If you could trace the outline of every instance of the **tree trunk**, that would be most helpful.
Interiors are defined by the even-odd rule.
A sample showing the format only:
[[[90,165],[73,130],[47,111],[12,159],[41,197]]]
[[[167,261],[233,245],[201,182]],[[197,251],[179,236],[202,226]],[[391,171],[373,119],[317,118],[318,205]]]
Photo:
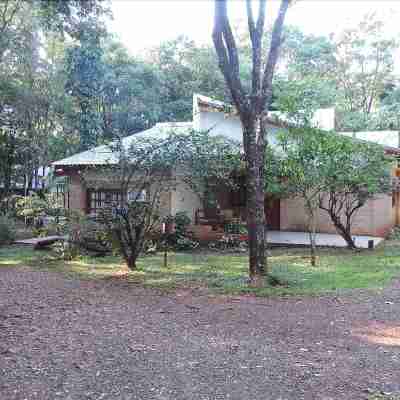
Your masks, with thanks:
[[[126,258],[125,259],[127,266],[129,270],[134,271],[137,269],[136,263],[137,257],[133,256],[135,255],[131,255]]]
[[[264,282],[264,276],[267,271],[266,246],[266,229],[264,203],[265,199],[264,186],[264,151],[258,151],[256,139],[258,135],[264,134],[260,128],[261,124],[261,119],[259,116],[255,123],[244,123],[244,137],[247,166],[247,183],[246,187],[247,193],[247,218],[249,251],[249,262],[250,284],[254,286],[262,286]]]
[[[357,247],[355,243],[351,234],[350,228],[347,228],[343,227],[340,223],[340,227],[335,224],[336,227],[343,238],[346,242],[349,249],[353,250],[357,249]]]
[[[311,264],[312,266],[316,266],[316,257],[317,259],[316,252],[316,217],[314,213],[310,216],[309,232],[310,242],[310,248]]]
[[[330,215],[331,219],[334,224],[335,227],[338,232],[346,242],[347,243],[347,247],[352,250],[357,249],[357,247],[351,235],[351,225],[350,227],[348,223],[346,228],[340,220],[340,217],[338,217],[330,212]]]
[[[165,246],[164,253],[163,264],[164,268],[167,268],[168,266],[168,251],[166,247]]]
[[[243,142],[247,165],[247,222],[249,234],[249,266],[250,284],[257,286],[264,284],[263,276],[266,272],[267,263],[266,258],[264,199],[264,168],[265,148],[263,114],[267,113],[272,100],[272,81],[280,49],[282,33],[285,16],[291,0],[282,0],[280,6],[278,14],[273,26],[269,52],[263,69],[263,37],[264,33],[266,4],[265,0],[259,2],[259,10],[257,19],[254,18],[251,1],[247,0],[247,8],[248,24],[252,50],[252,77],[251,92],[246,91],[241,81],[239,56],[234,33],[230,25],[227,8],[227,0],[215,0],[215,18],[213,34],[214,47],[217,53],[219,66],[229,89],[235,106],[243,126]]]

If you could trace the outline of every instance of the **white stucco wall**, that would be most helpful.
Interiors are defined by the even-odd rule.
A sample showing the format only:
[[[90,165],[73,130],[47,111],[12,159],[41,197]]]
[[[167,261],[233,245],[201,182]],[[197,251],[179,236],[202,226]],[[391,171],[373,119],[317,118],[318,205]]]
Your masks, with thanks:
[[[357,132],[337,132],[340,134],[345,136],[354,137],[363,140],[379,144],[384,146],[388,146],[396,148],[399,147],[400,141],[400,136],[398,131],[361,131]]]
[[[194,120],[195,124],[194,128],[200,130],[210,130],[212,135],[222,135],[242,143],[242,128],[241,123],[238,117],[225,114],[221,112],[205,111],[198,111]],[[282,129],[268,124],[268,142],[273,145],[276,141],[276,132]]]
[[[197,209],[202,209],[202,204],[201,200],[198,195],[194,192],[184,183],[179,181],[175,189],[171,191],[170,198],[170,214],[174,215],[178,212],[186,212],[188,216],[193,223],[195,220],[195,213]]]
[[[221,102],[196,94],[193,97],[193,128],[199,130],[207,130],[211,129],[211,132],[216,135],[223,135],[238,141],[242,141],[242,129],[239,117],[217,110],[225,105]],[[335,108],[321,109],[316,110],[313,120],[315,126],[328,131],[333,130],[335,122]],[[274,136],[275,132],[283,129],[273,125],[268,125],[268,142],[273,145],[275,143]],[[269,116],[281,118],[284,122],[288,118],[279,112],[270,112]],[[210,107],[204,107],[198,103],[204,102],[215,105],[215,110]]]

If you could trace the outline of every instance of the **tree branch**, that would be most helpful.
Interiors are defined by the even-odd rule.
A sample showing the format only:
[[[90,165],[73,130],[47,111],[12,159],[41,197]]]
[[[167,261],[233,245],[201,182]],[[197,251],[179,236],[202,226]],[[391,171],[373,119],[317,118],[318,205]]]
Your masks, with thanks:
[[[284,22],[286,15],[288,9],[293,0],[282,0],[278,14],[273,27],[270,50],[268,56],[267,62],[265,67],[263,80],[262,87],[262,103],[261,101],[259,112],[261,112],[269,108],[270,104],[272,100],[272,81],[279,54]]]
[[[261,83],[262,53],[262,47],[265,19],[266,0],[260,0],[259,5],[259,12],[257,22],[255,22],[251,4],[251,0],[246,0],[248,20],[248,25],[252,47],[252,61],[253,65],[252,72],[252,109],[259,109],[259,104],[261,96]]]
[[[215,0],[215,14],[213,35],[212,35],[214,44],[217,54],[220,68],[227,82],[234,102],[239,112],[248,113],[248,107],[244,90],[239,75],[239,60],[237,47],[229,21],[227,14],[227,7],[226,0]]]

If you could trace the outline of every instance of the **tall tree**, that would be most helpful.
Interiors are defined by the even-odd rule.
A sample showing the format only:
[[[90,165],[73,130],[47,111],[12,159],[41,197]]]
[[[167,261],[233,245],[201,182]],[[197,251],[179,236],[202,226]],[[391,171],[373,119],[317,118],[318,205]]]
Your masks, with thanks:
[[[17,183],[22,184],[25,177],[29,185],[39,166],[46,164],[57,156],[50,148],[54,142],[62,143],[63,134],[71,132],[65,116],[72,110],[70,97],[65,90],[65,46],[62,39],[63,33],[67,32],[70,40],[79,41],[79,25],[90,18],[100,18],[100,13],[103,8],[100,1],[95,0],[83,1],[74,0],[68,1],[33,1],[5,0],[0,3],[0,96],[0,151],[2,158],[0,165],[0,184],[3,188],[2,192],[5,196]],[[69,121],[76,119],[76,113]]]
[[[104,0],[38,0],[35,6],[38,8],[38,15],[44,24],[44,29],[48,31],[61,33],[62,35],[67,34],[71,37],[79,40],[79,36],[81,35],[81,25],[82,21],[93,20],[101,21],[103,16],[109,16],[111,13],[109,7],[109,2]]]
[[[146,53],[143,60],[148,64],[153,64],[157,72],[162,102],[160,118],[164,121],[182,121],[191,120],[192,116],[193,97],[193,93],[201,93],[205,95],[224,100],[227,94],[226,86],[223,77],[218,68],[217,60],[215,58],[214,50],[211,46],[203,45],[198,45],[193,41],[184,36],[180,36],[173,40],[166,41]]]
[[[2,61],[2,57],[4,52],[9,48],[11,41],[15,38],[15,34],[16,28],[15,24],[18,17],[18,11],[20,11],[22,5],[22,1],[14,0],[5,0],[0,3],[0,61]]]
[[[249,234],[249,262],[250,284],[257,286],[263,284],[263,276],[267,272],[266,245],[264,202],[265,197],[264,186],[264,174],[266,135],[266,116],[272,100],[272,82],[278,59],[283,27],[287,11],[292,0],[282,0],[274,24],[267,59],[263,59],[265,50],[263,41],[265,28],[266,0],[260,0],[257,18],[254,14],[251,0],[246,0],[247,10],[247,19],[251,45],[252,66],[251,81],[251,90],[246,90],[240,77],[240,64],[237,45],[228,15],[227,0],[215,0],[215,17],[213,35],[214,44],[218,57],[219,65],[231,94],[232,99],[240,118],[243,130],[243,141],[246,166],[247,186],[247,222]]]
[[[98,110],[101,96],[105,80],[104,79],[103,49],[101,45],[102,30],[98,25],[96,20],[91,18],[80,25],[78,34],[79,42],[68,51],[67,56],[68,79],[66,88],[75,99],[79,110],[77,121],[78,128],[80,135],[80,150],[87,150],[88,148],[96,146],[99,142],[100,120]]]
[[[286,187],[286,192],[290,195],[298,197],[304,202],[304,206],[307,219],[307,229],[310,240],[310,247],[311,265],[316,266],[316,239],[317,221],[319,210],[319,198],[325,189],[325,184],[322,173],[322,165],[324,161],[321,149],[325,144],[324,135],[328,138],[330,135],[321,134],[310,126],[305,125],[299,129],[291,129],[279,136],[279,143],[283,150],[280,164],[281,174],[284,178],[283,183]]]
[[[337,111],[336,116],[336,129],[353,131],[357,130],[374,129],[376,122],[375,112],[382,106],[382,99],[390,84],[394,79],[394,57],[395,51],[398,47],[398,41],[392,37],[387,37],[384,31],[384,21],[378,19],[376,15],[368,15],[363,17],[358,24],[328,37],[308,35],[291,26],[286,28],[284,34],[285,39],[282,47],[281,56],[277,71],[278,78],[274,86],[276,96],[292,96],[301,87],[311,94],[316,94],[315,99],[319,101],[321,107],[335,107]]]
[[[102,136],[106,141],[116,136],[123,137],[149,128],[161,120],[161,115],[163,111],[162,102],[163,98],[161,80],[157,67],[129,55],[127,50],[122,45],[111,38],[106,39],[104,45],[104,80],[99,111],[100,113]]]
[[[341,114],[338,129],[359,130],[368,128],[370,118],[374,111],[379,105],[379,100],[385,89],[386,84],[393,80],[394,61],[393,57],[394,51],[398,46],[396,40],[386,38],[383,33],[384,22],[379,20],[373,15],[366,15],[356,28],[345,30],[334,39],[336,48],[336,64],[333,72],[338,91],[338,110]]]

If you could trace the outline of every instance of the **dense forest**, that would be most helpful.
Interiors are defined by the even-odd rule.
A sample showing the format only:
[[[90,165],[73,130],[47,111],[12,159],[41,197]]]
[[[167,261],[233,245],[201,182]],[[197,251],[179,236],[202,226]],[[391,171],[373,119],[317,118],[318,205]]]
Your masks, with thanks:
[[[111,140],[116,137],[130,135],[150,127],[158,122],[191,120],[192,111],[192,95],[197,92],[229,102],[224,80],[218,68],[216,55],[210,39],[210,45],[200,45],[183,35],[133,56],[107,28],[107,19],[112,18],[110,4],[94,0],[85,1],[4,0],[0,4],[0,183],[2,196],[6,196],[17,183],[27,187],[41,166],[48,165],[52,161]],[[275,80],[273,109],[304,108],[336,107],[336,126],[338,130],[384,129],[399,129],[397,112],[400,96],[394,65],[394,55],[398,45],[396,39],[383,36],[383,23],[374,16],[368,15],[355,27],[328,37],[307,35],[294,27],[286,27],[281,55]],[[241,34],[240,25],[237,30],[242,58],[241,73],[245,81],[250,82],[250,43],[246,34]]]

